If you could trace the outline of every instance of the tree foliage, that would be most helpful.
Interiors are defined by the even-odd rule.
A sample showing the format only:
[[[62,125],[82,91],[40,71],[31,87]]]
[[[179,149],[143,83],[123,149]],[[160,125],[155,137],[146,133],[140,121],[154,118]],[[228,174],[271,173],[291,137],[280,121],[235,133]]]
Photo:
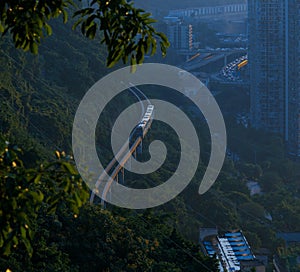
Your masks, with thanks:
[[[26,168],[23,163],[19,158],[20,150],[15,146],[11,146],[2,140],[0,143],[0,186],[1,190],[0,199],[0,242],[1,254],[9,255],[13,248],[21,247],[25,246],[27,252],[32,255],[33,251],[32,246],[32,241],[34,237],[36,219],[39,211],[42,209],[45,214],[55,214],[57,210],[62,206],[66,206],[73,213],[77,214],[80,208],[88,196],[88,192],[82,180],[71,163],[62,158],[59,152],[57,152],[58,160],[54,162],[41,165],[37,168]]]
[[[125,64],[129,58],[132,65],[143,62],[145,54],[150,53],[152,56],[156,51],[159,42],[163,56],[166,54],[166,50],[169,44],[165,35],[155,30],[152,25],[155,21],[150,14],[141,9],[135,8],[132,3],[125,0],[96,0],[90,1],[88,7],[82,7],[82,1],[63,0],[59,1],[46,0],[42,1],[29,0],[11,1],[0,1],[0,31],[3,35],[10,33],[13,41],[16,47],[36,54],[43,37],[51,35],[53,31],[49,20],[63,16],[63,22],[66,23],[70,14],[76,19],[73,29],[80,25],[82,34],[91,39],[94,39],[98,31],[102,34],[102,41],[107,47],[108,52],[107,61],[107,66],[111,67],[122,59]]]
[[[6,142],[1,141],[0,152],[0,225],[1,235],[0,270],[23,271],[156,271],[216,271],[217,267],[216,260],[202,255],[198,246],[184,239],[175,229],[169,225],[170,217],[163,213],[153,213],[149,211],[137,214],[132,212],[118,209],[110,211],[104,210],[99,206],[84,205],[87,199],[88,193],[70,158],[56,151],[57,160],[40,166],[36,168],[26,168],[19,158],[20,150]]]

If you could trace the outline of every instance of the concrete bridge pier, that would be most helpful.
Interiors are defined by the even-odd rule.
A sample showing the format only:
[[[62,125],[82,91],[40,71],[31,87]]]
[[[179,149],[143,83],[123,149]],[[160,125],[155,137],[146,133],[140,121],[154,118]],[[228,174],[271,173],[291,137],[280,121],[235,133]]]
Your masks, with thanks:
[[[226,54],[224,57],[224,67],[227,66],[228,62],[228,58]]]
[[[117,183],[119,183],[123,185],[125,184],[125,171],[123,167],[119,173],[118,172],[117,179]]]
[[[136,151],[137,149],[137,152],[139,155],[142,154],[142,140],[139,146],[138,144]]]

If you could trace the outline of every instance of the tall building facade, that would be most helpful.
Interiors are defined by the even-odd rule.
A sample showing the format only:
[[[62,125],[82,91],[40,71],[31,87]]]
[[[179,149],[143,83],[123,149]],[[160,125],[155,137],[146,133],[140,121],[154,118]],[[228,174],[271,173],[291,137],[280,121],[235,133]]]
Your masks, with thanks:
[[[193,37],[192,26],[193,25],[184,23],[177,17],[165,17],[165,21],[167,24],[167,36],[170,42],[172,48],[177,49],[191,50],[193,46]]]
[[[288,11],[288,16],[286,16],[286,20],[288,20],[287,27],[288,47],[288,54],[287,58],[288,66],[288,81],[287,85],[288,89],[288,107],[287,111],[288,117],[288,144],[289,154],[300,157],[300,1],[294,0],[285,0],[289,3],[286,4]]]
[[[299,28],[299,22],[300,18],[299,7],[300,4],[298,0],[248,0],[249,34],[249,59],[251,86],[251,120],[252,126],[258,128],[283,135],[287,143],[289,153],[293,155],[300,156],[300,125],[299,121],[300,107],[300,99],[299,94],[300,90],[299,77],[300,68],[299,55],[300,51],[299,44],[300,33]]]

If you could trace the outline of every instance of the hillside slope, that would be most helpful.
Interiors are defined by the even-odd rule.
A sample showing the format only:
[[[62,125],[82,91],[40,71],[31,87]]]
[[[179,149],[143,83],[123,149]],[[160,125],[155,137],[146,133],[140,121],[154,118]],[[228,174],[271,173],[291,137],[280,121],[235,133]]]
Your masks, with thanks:
[[[15,49],[8,39],[0,39],[0,127],[1,135],[10,141],[19,144],[26,150],[34,150],[41,154],[45,154],[56,149],[70,150],[72,120],[80,98],[90,87],[96,81],[107,72],[105,65],[105,53],[99,42],[87,40],[79,33],[71,31],[71,24],[63,25],[58,22],[53,24],[54,34],[44,41],[40,49],[39,55],[35,56]]]

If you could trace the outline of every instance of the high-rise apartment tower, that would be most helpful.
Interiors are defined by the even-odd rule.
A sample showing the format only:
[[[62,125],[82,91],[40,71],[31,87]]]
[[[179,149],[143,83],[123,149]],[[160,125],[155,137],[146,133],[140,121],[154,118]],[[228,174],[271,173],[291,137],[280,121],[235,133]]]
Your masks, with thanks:
[[[300,156],[300,64],[300,5],[300,1],[296,0],[248,0],[249,26],[249,57],[251,88],[251,120],[252,126],[283,135],[287,143],[289,153],[292,155]]]

